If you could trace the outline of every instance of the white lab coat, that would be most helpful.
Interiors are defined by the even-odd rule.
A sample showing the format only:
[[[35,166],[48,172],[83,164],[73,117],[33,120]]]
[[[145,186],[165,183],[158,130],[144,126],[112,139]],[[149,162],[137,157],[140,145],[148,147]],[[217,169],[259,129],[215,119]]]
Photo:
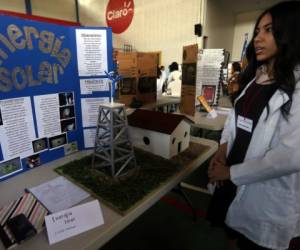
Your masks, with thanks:
[[[161,72],[160,78],[157,79],[157,97],[163,96],[162,95],[162,91],[163,85],[167,80],[166,72],[164,70],[162,71]]]
[[[293,237],[300,236],[300,66],[295,69],[295,76],[297,84],[293,97],[293,101],[288,121],[285,120],[281,114],[280,107],[290,99],[284,92],[277,90],[269,101],[269,114],[267,118],[267,109],[265,108],[258,122],[254,131],[243,163],[230,166],[230,173],[232,182],[238,186],[236,196],[229,208],[226,218],[226,224],[257,244],[267,248],[279,250],[287,249],[290,241]],[[233,109],[227,120],[222,134],[221,143],[228,143],[228,153],[231,147],[235,137],[235,115]],[[244,95],[246,89],[252,83],[249,83],[240,96]]]
[[[181,72],[177,70],[173,71],[169,74],[167,84],[167,90],[168,88],[171,92],[171,96],[178,97],[182,96],[181,95],[181,87],[182,83],[181,78]]]

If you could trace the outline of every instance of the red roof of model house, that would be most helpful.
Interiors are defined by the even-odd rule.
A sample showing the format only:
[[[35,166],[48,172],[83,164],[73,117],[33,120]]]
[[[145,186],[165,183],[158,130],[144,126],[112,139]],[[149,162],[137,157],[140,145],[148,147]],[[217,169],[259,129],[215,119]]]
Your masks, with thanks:
[[[188,118],[183,115],[182,115],[152,111],[140,109],[136,109],[132,114],[128,116],[128,122],[130,126],[136,127],[140,128],[154,131],[166,134],[171,134],[175,129],[181,121],[185,119],[191,122]]]

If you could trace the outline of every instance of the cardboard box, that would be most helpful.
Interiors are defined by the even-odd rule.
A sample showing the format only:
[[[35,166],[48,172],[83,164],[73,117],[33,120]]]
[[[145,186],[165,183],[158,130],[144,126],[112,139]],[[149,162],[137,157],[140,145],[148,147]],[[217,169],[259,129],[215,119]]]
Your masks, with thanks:
[[[143,102],[143,104],[146,104],[157,101],[156,100],[156,84],[157,80],[156,77],[139,77],[138,79],[137,98],[139,100]]]
[[[143,104],[147,104],[156,101],[156,97],[157,67],[157,53],[135,52],[118,52],[116,57],[118,62],[118,73],[124,78],[121,80],[119,92],[119,102],[121,102],[128,106],[130,105],[134,96],[139,102],[140,100]]]
[[[116,56],[117,62],[118,72],[122,77],[129,78],[137,77],[138,73],[137,62],[137,52],[118,52]]]
[[[180,112],[189,115],[194,116],[195,112],[195,97],[196,91],[195,86],[189,85],[182,85],[182,91],[180,107]]]
[[[127,106],[128,106],[131,104],[133,97],[136,97],[137,95],[137,84],[138,78],[124,78],[120,81],[119,86],[119,91],[118,102],[123,103]]]
[[[138,52],[137,57],[138,76],[141,77],[156,77],[157,75],[158,60],[157,53]]]
[[[183,61],[182,59],[183,64],[186,63],[197,63],[198,47],[198,45],[196,44],[192,45],[186,46],[183,47]]]

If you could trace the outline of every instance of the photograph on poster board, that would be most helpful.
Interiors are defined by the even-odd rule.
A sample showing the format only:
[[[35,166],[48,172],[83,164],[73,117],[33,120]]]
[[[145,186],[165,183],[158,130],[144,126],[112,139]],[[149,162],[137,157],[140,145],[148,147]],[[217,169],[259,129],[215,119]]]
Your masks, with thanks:
[[[203,95],[209,104],[213,103],[215,98],[216,86],[210,85],[203,85],[202,87],[202,91],[201,95]]]
[[[196,63],[187,63],[182,65],[182,84],[195,86],[196,82]]]
[[[78,146],[77,141],[74,141],[69,143],[65,145],[64,144],[64,149],[65,155],[69,155],[78,151]]]
[[[62,134],[63,132],[67,132],[71,131],[76,130],[76,122],[75,118],[70,118],[72,119],[62,120],[61,122]]]
[[[66,92],[62,93],[59,93],[59,106],[74,105],[74,97],[73,92]]]
[[[48,138],[49,142],[49,148],[52,149],[56,148],[61,147],[66,144],[67,144],[67,138],[66,133],[62,134],[56,136],[50,137]]]
[[[60,119],[66,119],[75,117],[74,106],[72,105],[73,106],[68,106],[60,107]]]
[[[19,157],[3,162],[0,163],[0,179],[6,177],[15,173],[23,170],[20,159],[20,157]]]
[[[32,142],[33,150],[35,153],[42,151],[49,149],[48,148],[47,138],[41,138],[36,140],[35,140]]]
[[[41,165],[40,155],[38,154],[34,154],[36,155],[32,155],[28,157],[27,156],[26,163],[27,167],[29,168],[33,168],[37,167]]]

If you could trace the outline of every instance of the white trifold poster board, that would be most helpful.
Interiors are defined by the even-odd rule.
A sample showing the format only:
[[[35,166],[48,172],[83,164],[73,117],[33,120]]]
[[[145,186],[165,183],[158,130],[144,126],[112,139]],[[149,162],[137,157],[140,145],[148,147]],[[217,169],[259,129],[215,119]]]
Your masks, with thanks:
[[[196,92],[195,105],[199,105],[199,102],[196,97],[202,94],[210,105],[217,105],[220,93],[220,83],[221,77],[222,67],[224,63],[224,55],[225,49],[199,49],[198,52],[197,70],[196,79]]]

